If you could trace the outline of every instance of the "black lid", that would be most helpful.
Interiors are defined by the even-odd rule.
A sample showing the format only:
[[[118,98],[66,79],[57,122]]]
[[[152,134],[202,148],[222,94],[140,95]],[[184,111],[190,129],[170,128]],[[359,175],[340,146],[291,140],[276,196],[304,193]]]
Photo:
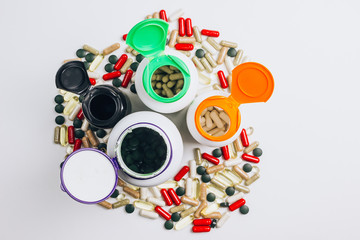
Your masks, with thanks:
[[[57,72],[56,77],[56,86],[57,88],[77,94],[82,94],[86,92],[87,92],[91,85],[89,79],[84,63],[80,61],[71,61],[62,65]]]

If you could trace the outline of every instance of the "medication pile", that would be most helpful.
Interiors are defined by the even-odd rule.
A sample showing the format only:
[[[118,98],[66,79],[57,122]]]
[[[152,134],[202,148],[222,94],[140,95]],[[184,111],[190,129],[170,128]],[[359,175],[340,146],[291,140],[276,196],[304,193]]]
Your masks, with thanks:
[[[116,189],[109,199],[98,204],[108,209],[116,209],[124,206],[126,212],[130,214],[138,208],[140,216],[152,219],[161,218],[165,219],[164,228],[169,229],[181,230],[192,223],[192,232],[208,232],[213,228],[221,228],[230,217],[236,209],[242,214],[247,214],[249,209],[244,198],[250,191],[249,186],[260,178],[258,165],[262,152],[257,141],[249,142],[248,138],[253,132],[253,127],[242,130],[240,136],[231,144],[215,149],[211,152],[203,152],[198,148],[194,149],[194,160],[190,160],[187,165],[183,166],[173,179],[155,187],[144,188],[131,185],[119,178]],[[199,89],[198,94],[214,90],[230,92],[232,80],[231,72],[234,67],[249,60],[242,49],[237,49],[238,43],[218,39],[220,31],[203,29],[197,26],[192,26],[191,18],[183,18],[184,11],[180,10],[176,11],[167,18],[165,10],[149,15],[145,18],[159,18],[170,23],[169,38],[167,42],[167,47],[176,49],[190,58],[197,68],[199,76],[199,83],[205,86]],[[76,58],[63,61],[84,61],[91,85],[112,84],[116,88],[126,89],[131,81],[130,91],[136,95],[135,83],[135,75],[139,64],[145,57],[124,43],[123,49],[120,43],[116,42],[101,52],[86,44],[76,51]],[[96,148],[106,153],[107,143],[111,129],[100,129],[91,125],[84,117],[81,106],[83,96],[61,90],[55,98],[55,111],[59,114],[55,119],[56,125],[54,135],[54,142],[66,148],[66,157],[73,152],[81,148]],[[151,84],[155,92],[164,97],[171,97],[177,94],[182,88],[184,82],[182,74],[176,69],[171,66],[165,66],[156,71],[151,79]],[[204,110],[200,121],[203,128],[209,135],[220,136],[226,133],[229,120],[228,115],[221,110],[211,107]],[[106,73],[102,74],[98,70],[102,64]],[[134,139],[128,139],[129,146],[135,145]],[[127,34],[123,34],[121,41],[125,41]],[[128,150],[124,149],[123,155],[129,154]],[[154,170],[149,168],[146,173]]]

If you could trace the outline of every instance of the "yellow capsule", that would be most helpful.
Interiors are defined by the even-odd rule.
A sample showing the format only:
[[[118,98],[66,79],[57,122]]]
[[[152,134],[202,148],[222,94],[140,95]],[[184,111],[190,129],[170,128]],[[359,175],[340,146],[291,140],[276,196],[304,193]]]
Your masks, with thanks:
[[[98,55],[99,53],[99,51],[92,47],[86,44],[84,46],[83,44],[83,49],[89,52],[95,54],[93,55]]]
[[[228,146],[229,150],[229,154],[231,159],[236,159],[238,156],[237,151],[236,151],[234,146],[233,143],[230,143]]]
[[[67,132],[67,127],[66,125],[62,125],[60,129],[60,143],[62,146],[66,146],[68,144],[67,139],[68,141]]]
[[[60,142],[60,128],[58,125],[56,128],[55,126],[54,135],[54,143],[59,144]]]
[[[195,160],[197,165],[200,165],[202,162],[203,161],[200,149],[199,148],[195,148],[194,150],[194,154]]]
[[[117,201],[121,201],[121,200],[125,199],[126,195],[124,193],[120,193],[122,194],[119,194],[116,198]]]
[[[127,184],[128,187],[132,189],[137,191],[138,189],[139,191],[140,187],[129,184]]]
[[[225,190],[227,187],[232,185],[232,182],[223,176],[218,174],[218,173],[214,175],[216,176],[212,178],[210,182],[219,187],[220,189]]]
[[[229,169],[226,169],[218,174],[222,175],[228,179],[230,179],[233,185],[237,184],[242,182],[242,178],[236,174],[236,173]]]
[[[143,210],[152,211],[154,210],[155,206],[151,203],[145,201],[139,200],[135,200],[133,204],[134,204],[135,207]]]
[[[157,186],[157,187],[161,189],[166,188],[164,189],[173,188],[177,188],[178,186],[178,182],[173,180],[169,180],[165,182]]]
[[[79,100],[77,96],[74,96],[66,105],[63,112],[64,115],[69,115],[73,110],[76,106],[78,104]]]
[[[212,203],[212,204],[208,206],[201,211],[201,215],[207,215],[214,212],[218,210],[220,206],[218,203]]]
[[[255,174],[247,180],[245,181],[245,185],[248,186],[252,184],[254,182],[260,178],[260,175],[257,173]]]
[[[103,60],[104,59],[103,55],[97,55],[89,67],[89,71],[92,72],[96,70]]]
[[[176,230],[180,230],[184,228],[193,222],[194,218],[194,216],[192,215],[190,215],[182,219],[178,222],[176,224],[174,228]]]
[[[251,190],[247,187],[239,184],[236,184],[234,187],[236,190],[244,193],[249,193],[250,191]]]
[[[73,94],[75,93],[65,91],[64,96],[64,101],[67,102],[71,100],[74,96],[76,96],[76,94]]]
[[[200,180],[198,178],[194,178],[196,179],[193,179],[192,184],[192,196],[196,199],[198,199],[200,195]]]
[[[113,209],[121,207],[126,205],[130,203],[130,200],[128,199],[125,199],[121,200],[112,204],[112,207]]]
[[[214,193],[217,197],[221,198],[225,198],[226,197],[226,193],[221,189],[219,189],[216,185],[212,184],[208,184],[210,185],[207,185],[207,190],[210,192]]]

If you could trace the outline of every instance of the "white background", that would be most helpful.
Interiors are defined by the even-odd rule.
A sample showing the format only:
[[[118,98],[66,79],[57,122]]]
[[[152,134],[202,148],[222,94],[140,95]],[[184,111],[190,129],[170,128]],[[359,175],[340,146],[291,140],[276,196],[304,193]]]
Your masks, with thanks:
[[[359,174],[360,160],[357,153],[359,146],[359,94],[360,80],[358,71],[360,64],[359,1],[172,1],[36,1],[3,1],[0,8],[1,77],[0,110],[0,160],[0,239],[147,239],[151,237],[161,239],[218,239],[222,237],[252,239],[360,239],[359,216],[360,211]],[[243,127],[252,126],[256,129],[252,140],[259,140],[264,153],[261,163],[261,179],[252,186],[252,191],[247,197],[250,213],[244,217],[235,213],[222,229],[217,229],[207,234],[192,234],[189,227],[181,231],[166,231],[160,219],[152,221],[140,217],[136,214],[128,215],[122,209],[107,211],[100,207],[82,205],[72,200],[59,189],[59,164],[63,159],[64,149],[53,143],[55,87],[54,76],[63,59],[74,57],[74,51],[86,43],[101,49],[115,42],[135,24],[149,14],[164,8],[169,14],[179,8],[184,8],[187,17],[191,17],[194,25],[204,28],[220,30],[222,39],[238,42],[240,46],[255,60],[267,66],[275,77],[275,91],[268,103],[243,105],[241,109]],[[171,116],[181,130],[187,146],[195,146],[183,121],[184,111]],[[192,159],[192,151],[186,151],[183,161]]]

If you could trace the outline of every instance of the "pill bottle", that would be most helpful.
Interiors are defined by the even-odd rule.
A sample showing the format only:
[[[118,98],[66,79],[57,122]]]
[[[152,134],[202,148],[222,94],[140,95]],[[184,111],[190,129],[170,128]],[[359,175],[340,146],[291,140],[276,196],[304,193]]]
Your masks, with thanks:
[[[93,204],[103,201],[109,197],[115,190],[117,184],[118,174],[118,170],[119,168],[116,161],[97,149],[89,148],[81,148],[68,156],[61,167],[60,176],[61,183],[60,188],[72,198],[80,203]]]
[[[146,106],[155,111],[162,113],[171,113],[176,112],[188,106],[195,97],[198,85],[198,73],[193,63],[183,54],[171,49],[165,49],[167,39],[168,27],[168,23],[160,19],[147,19],[136,24],[129,32],[126,39],[126,43],[145,57],[138,66],[135,78],[135,86],[139,97]],[[152,85],[152,78],[159,68],[171,66],[177,72],[183,74],[183,84],[181,89],[179,88],[176,92],[172,92],[170,96],[165,96],[157,93]],[[168,92],[163,89],[166,93]]]
[[[173,177],[176,173],[182,160],[183,152],[183,142],[180,134],[176,126],[166,117],[158,113],[147,111],[140,111],[127,116],[118,122],[112,130],[108,140],[107,149],[107,154],[112,158],[116,159],[120,168],[119,175],[121,179],[133,185],[144,187],[155,186],[164,182]]]
[[[84,96],[84,100],[82,103],[82,109],[85,117],[91,125],[101,128],[111,128],[121,119],[131,112],[131,104],[128,97],[118,89],[109,85],[101,85],[93,87],[91,86],[87,72],[83,62],[79,61],[71,61],[62,65],[57,72],[56,77],[56,87],[63,90]]]
[[[240,64],[240,65],[233,69],[232,74],[232,84],[231,93],[219,91],[208,92],[201,95],[194,99],[188,109],[186,119],[189,131],[195,140],[204,145],[215,147],[220,147],[228,144],[234,141],[239,135],[241,130],[240,126],[241,118],[239,107],[242,104],[247,103],[266,102],[272,95],[274,87],[274,80],[272,75],[268,69],[259,63],[251,62]],[[209,129],[203,120],[208,118],[219,120],[219,114],[222,114],[223,119],[227,119],[228,123],[222,120],[221,128],[221,132],[218,128],[213,135],[210,129],[215,126],[219,128],[218,124],[213,124]],[[202,115],[208,114],[207,118]],[[209,115],[214,114],[212,118]]]

